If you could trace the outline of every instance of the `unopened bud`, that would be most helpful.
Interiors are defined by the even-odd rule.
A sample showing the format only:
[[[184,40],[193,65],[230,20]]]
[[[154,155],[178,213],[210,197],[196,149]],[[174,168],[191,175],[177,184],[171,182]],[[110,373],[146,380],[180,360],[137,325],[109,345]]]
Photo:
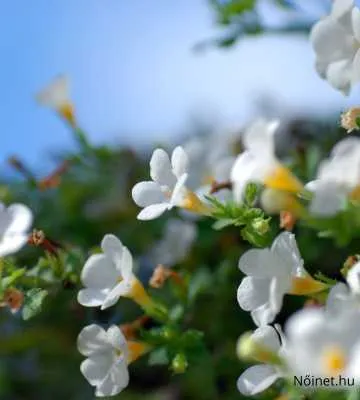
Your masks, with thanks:
[[[185,372],[188,367],[188,362],[185,355],[182,353],[178,353],[174,358],[172,361],[171,366],[172,371],[176,374],[181,374]]]
[[[4,303],[8,306],[12,313],[14,313],[18,311],[22,306],[24,301],[24,296],[23,292],[17,289],[13,288],[10,288],[5,291],[3,299]]]
[[[280,214],[280,228],[284,229],[288,231],[292,231],[296,223],[297,219],[295,215],[289,211],[281,211]]]
[[[359,124],[360,118],[360,107],[354,107],[341,114],[341,126],[349,133],[360,128]]]
[[[256,218],[252,221],[251,225],[254,230],[257,234],[262,235],[266,234],[269,230],[270,229],[269,224],[269,220],[267,219],[260,218]]]
[[[281,363],[278,355],[273,351],[255,339],[251,332],[247,332],[241,335],[237,343],[236,352],[239,358],[248,361],[256,361],[264,363],[273,364],[277,364]]]
[[[169,269],[165,267],[161,264],[159,264],[155,269],[149,281],[149,285],[154,288],[158,289],[161,288],[169,277]]]

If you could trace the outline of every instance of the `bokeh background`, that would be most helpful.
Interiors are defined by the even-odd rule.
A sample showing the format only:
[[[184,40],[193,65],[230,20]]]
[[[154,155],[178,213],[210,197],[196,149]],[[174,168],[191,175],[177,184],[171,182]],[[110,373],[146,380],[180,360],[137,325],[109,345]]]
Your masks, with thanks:
[[[284,120],[280,149],[285,155],[294,149],[295,142],[302,156],[310,144],[319,145],[319,155],[324,154],[339,134],[338,123],[340,111],[360,100],[358,88],[346,99],[318,77],[313,66],[314,56],[307,36],[310,26],[329,10],[331,0],[282,1],[270,0],[247,1],[255,6],[246,22],[236,19],[226,22],[220,17],[216,1],[194,0],[169,1],[165,0],[33,0],[31,4],[18,0],[0,0],[0,47],[2,58],[0,80],[2,99],[0,110],[1,130],[0,158],[1,162],[2,199],[7,202],[22,201],[32,207],[36,216],[36,227],[45,231],[47,235],[71,250],[70,271],[54,278],[42,313],[26,323],[0,308],[0,400],[93,399],[93,391],[79,372],[81,358],[75,348],[76,336],[82,327],[92,321],[106,324],[127,322],[141,314],[129,301],[106,313],[83,309],[75,303],[79,283],[76,277],[89,250],[97,246],[105,233],[112,232],[118,235],[138,259],[145,281],[153,267],[146,256],[165,230],[166,218],[144,224],[136,220],[137,208],[131,200],[130,191],[134,183],[147,177],[150,150],[156,143],[171,148],[185,137],[212,132],[226,136],[230,131],[239,142],[243,128],[257,116],[280,117]],[[239,256],[248,246],[233,228],[220,233],[211,230],[211,221],[197,221],[198,237],[183,267],[191,275],[199,274],[199,296],[187,321],[188,326],[204,331],[211,358],[204,358],[181,377],[173,376],[168,366],[147,366],[144,360],[131,367],[131,386],[117,397],[132,400],[241,399],[234,383],[244,367],[236,358],[234,348],[237,337],[244,331],[253,327],[249,317],[236,304],[235,293],[241,277],[236,267]],[[58,74],[66,74],[72,82],[72,95],[78,119],[95,151],[84,163],[76,163],[78,150],[71,131],[55,115],[35,102],[34,95]],[[325,270],[331,273],[345,258],[350,250],[335,249],[324,257],[322,253],[332,242],[324,240],[322,245],[314,245],[314,233],[307,231],[299,244],[311,271]],[[15,155],[35,179],[45,177],[64,159],[76,160],[58,187],[41,191],[28,176],[8,162],[8,158]],[[33,267],[44,254],[41,249],[28,247],[16,258],[20,266]],[[288,311],[279,317],[280,323],[297,304],[288,302]],[[271,391],[266,398],[275,398]]]

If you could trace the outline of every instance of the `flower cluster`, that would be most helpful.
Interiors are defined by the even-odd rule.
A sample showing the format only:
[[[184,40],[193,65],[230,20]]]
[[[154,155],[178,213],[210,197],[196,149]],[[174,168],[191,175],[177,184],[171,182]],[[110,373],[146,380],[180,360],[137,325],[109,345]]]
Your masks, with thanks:
[[[206,352],[206,333],[188,327],[196,293],[206,281],[214,283],[204,270],[203,275],[185,266],[188,254],[196,245],[206,218],[215,220],[214,229],[218,230],[233,226],[244,241],[254,246],[239,256],[238,266],[242,276],[236,295],[239,307],[250,314],[256,329],[241,336],[234,352],[245,361],[255,363],[241,374],[237,382],[238,390],[245,396],[258,395],[280,379],[282,396],[316,393],[320,382],[321,389],[347,392],[346,381],[333,381],[339,376],[352,380],[354,386],[360,387],[360,257],[354,256],[340,271],[343,283],[313,271],[311,262],[291,231],[300,226],[317,232],[318,236],[332,239],[337,246],[344,246],[357,237],[360,227],[360,139],[352,135],[340,140],[323,160],[318,160],[311,176],[299,175],[293,165],[277,155],[276,141],[281,121],[260,118],[245,128],[241,135],[213,136],[192,138],[169,153],[163,148],[156,148],[150,158],[149,180],[136,183],[131,192],[133,202],[141,209],[137,216],[140,221],[155,220],[167,212],[171,214],[161,237],[135,257],[114,234],[105,234],[99,247],[77,260],[77,267],[68,271],[68,256],[72,251],[47,237],[41,229],[29,233],[33,218],[32,211],[24,204],[0,205],[0,305],[15,313],[22,309],[24,320],[32,317],[48,293],[45,288],[28,288],[28,283],[33,277],[37,283],[41,277],[48,286],[71,277],[78,284],[77,301],[81,306],[103,311],[127,301],[133,301],[143,314],[136,321],[114,323],[114,319],[106,326],[94,323],[94,317],[79,333],[77,346],[84,358],[79,369],[95,391],[97,397],[115,396],[129,385],[129,365],[146,354],[169,365],[173,373],[183,373],[199,354]],[[346,94],[360,79],[360,11],[351,0],[333,0],[331,14],[315,24],[309,37],[316,53],[316,69],[333,87]],[[53,109],[71,129],[81,148],[81,158],[96,154],[80,127],[69,94],[69,81],[63,76],[58,78],[36,97],[40,103]],[[27,244],[45,249],[47,258],[32,269],[18,268],[12,262],[12,256]],[[341,115],[341,126],[349,133],[359,128],[360,111],[357,106]],[[283,304],[292,296],[305,300],[302,307],[283,321]],[[54,188],[60,185],[60,175],[70,166],[66,164],[56,171],[41,187]],[[43,271],[43,265],[51,267],[51,280]],[[308,382],[305,387],[295,387],[297,383]],[[170,293],[171,300],[167,303],[165,293]],[[228,237],[222,246],[227,250]]]

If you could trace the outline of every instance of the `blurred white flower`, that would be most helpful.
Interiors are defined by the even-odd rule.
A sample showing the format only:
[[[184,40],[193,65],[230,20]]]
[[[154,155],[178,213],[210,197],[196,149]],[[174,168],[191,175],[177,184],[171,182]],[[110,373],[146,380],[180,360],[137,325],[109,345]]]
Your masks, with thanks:
[[[283,343],[280,342],[280,335],[274,327],[266,325],[255,330],[252,334],[249,339],[252,354],[248,354],[261,364],[252,366],[243,372],[238,379],[237,384],[238,390],[245,396],[250,396],[255,395],[265,390],[273,384],[278,379],[284,376],[284,373],[278,365],[274,365],[270,362],[274,355],[281,355],[284,350]]]
[[[122,244],[118,238],[109,234],[104,236],[101,245],[103,253],[91,255],[85,264],[81,274],[81,280],[86,289],[79,290],[78,297],[78,301],[81,305],[89,307],[96,307],[101,306],[101,309],[105,309],[115,304],[121,296],[126,297],[130,297],[140,304],[144,304],[150,301],[142,285],[138,280],[133,273],[133,259],[128,249]]]
[[[320,216],[331,216],[344,209],[348,199],[359,200],[360,196],[360,138],[351,137],[343,140],[334,146],[329,159],[323,161],[320,165],[318,170],[316,179],[308,183],[305,187],[314,194],[310,206],[310,212]]]
[[[183,144],[184,149],[189,158],[192,168],[192,172],[187,182],[188,187],[198,193],[209,194],[212,181],[222,182],[230,180],[230,171],[235,159],[231,151],[231,144],[229,138],[219,134],[213,134],[202,137],[199,136],[192,138]]]
[[[280,163],[275,154],[275,145],[274,136],[279,124],[279,120],[266,121],[268,120],[259,119],[250,126],[243,135],[243,143],[245,147],[245,151],[238,156],[231,170],[231,180],[233,183],[234,196],[237,203],[242,201],[245,188],[248,182],[261,183],[270,188],[297,193],[303,189],[302,185],[297,179],[287,168]]]
[[[277,236],[272,245],[271,249],[267,248],[263,249],[252,249],[243,254],[239,261],[239,269],[247,275],[242,281],[237,292],[237,297],[240,307],[246,311],[251,311],[252,318],[257,326],[263,326],[271,323],[282,308],[283,298],[286,293],[300,295],[318,292],[324,290],[327,286],[313,279],[306,271],[303,266],[303,262],[298,249],[294,235],[288,232],[283,232]]]
[[[187,255],[197,235],[196,225],[190,222],[184,221],[177,219],[170,219],[167,223],[165,227],[164,237],[154,246],[149,255],[150,259],[154,265],[161,264],[170,267],[182,261]]]
[[[345,312],[359,312],[359,318],[360,316],[360,262],[358,262],[352,266],[348,272],[346,278],[346,284],[340,282],[335,285],[331,289],[327,298],[326,304],[326,308],[327,312],[334,316],[341,314]]]
[[[132,190],[132,196],[136,204],[144,208],[138,215],[137,219],[144,220],[149,220],[157,218],[167,210],[169,210],[176,206],[184,208],[190,211],[202,213],[206,211],[206,207],[193,192],[187,189],[185,185],[188,175],[188,158],[182,147],[178,146],[172,153],[171,162],[167,153],[162,149],[156,149],[153,154],[150,163],[150,174],[152,181],[141,182],[135,185]]]
[[[287,339],[287,347],[285,355],[289,366],[296,376],[305,376],[335,378],[340,376],[354,379],[357,385],[360,375],[360,319],[358,313],[345,312],[338,314],[336,318],[331,318],[323,308],[304,309],[299,311],[290,317],[285,327],[285,331]],[[334,385],[328,385],[329,388],[336,389],[341,389],[341,382],[336,381]]]
[[[4,257],[14,253],[21,249],[27,242],[29,236],[29,232],[33,219],[32,211],[26,206],[22,204],[13,204],[7,207],[2,203],[0,203],[0,257]]]
[[[71,100],[70,99],[70,94],[69,81],[67,77],[63,75],[57,77],[50,83],[41,91],[37,94],[36,98],[39,104],[53,109],[68,122],[75,127],[76,123],[74,113],[74,108]]]
[[[106,331],[98,325],[93,324],[84,328],[79,334],[77,343],[79,352],[87,358],[81,363],[80,370],[89,383],[96,388],[95,395],[98,397],[115,396],[128,386],[129,380],[128,365],[130,356],[128,346],[125,338],[121,331],[117,326],[113,325]]]
[[[354,6],[353,0],[334,0],[330,15],[323,18],[313,26],[310,36],[310,40],[316,53],[316,69],[320,76],[325,79],[335,88],[346,94],[348,94],[352,86],[360,80],[360,10]]]

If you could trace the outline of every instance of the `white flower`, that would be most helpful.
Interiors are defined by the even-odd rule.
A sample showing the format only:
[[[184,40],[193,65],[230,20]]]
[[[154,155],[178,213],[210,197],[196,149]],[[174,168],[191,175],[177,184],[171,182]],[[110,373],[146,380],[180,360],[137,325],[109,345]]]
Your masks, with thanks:
[[[266,325],[255,330],[250,337],[250,341],[254,342],[253,347],[259,347],[258,356],[255,348],[254,351],[253,357],[263,364],[261,364],[252,366],[243,372],[238,379],[237,384],[238,390],[245,396],[250,396],[255,395],[265,390],[273,384],[278,379],[284,376],[284,372],[277,366],[270,363],[271,353],[280,355],[284,352],[279,337],[279,333],[272,327]]]
[[[279,124],[279,120],[268,121],[261,119],[251,125],[246,131],[243,136],[243,143],[245,147],[245,151],[238,156],[231,170],[231,180],[233,183],[235,200],[241,203],[246,185],[250,182],[261,183],[271,188],[293,192],[298,192],[302,190],[302,184],[291,174],[289,170],[280,163],[275,154],[275,143],[274,136]]]
[[[30,229],[33,219],[32,211],[26,206],[22,204],[13,204],[7,207],[2,203],[0,203],[0,257],[4,257],[14,253],[21,249],[27,242],[29,234],[28,230]]]
[[[144,208],[138,215],[138,219],[143,220],[150,220],[158,217],[175,206],[183,207],[190,210],[199,212],[203,211],[204,207],[196,195],[187,189],[185,185],[188,175],[188,158],[183,148],[179,146],[172,153],[171,162],[167,153],[162,149],[156,149],[153,154],[150,163],[150,174],[152,181],[141,182],[135,185],[132,190],[132,196],[136,204]]]
[[[305,270],[303,266],[303,261],[299,253],[294,235],[288,232],[282,232],[275,240],[271,248],[259,249],[252,249],[243,254],[239,261],[239,269],[247,275],[242,281],[238,289],[237,297],[240,307],[246,311],[251,311],[252,318],[257,326],[263,326],[272,322],[281,309],[285,293],[296,294],[302,294],[318,292],[325,289],[323,284],[312,279]]]
[[[74,110],[72,103],[70,99],[70,94],[69,81],[67,77],[63,75],[57,77],[47,86],[41,91],[37,94],[36,98],[39,104],[53,109],[57,112],[74,127],[76,123],[75,121]]]
[[[89,383],[96,388],[95,395],[98,397],[115,396],[128,386],[129,381],[128,364],[130,356],[128,346],[126,340],[121,331],[117,326],[113,325],[106,331],[98,325],[93,324],[84,328],[80,333],[78,337],[78,351],[87,358],[81,363],[80,370]]]
[[[355,314],[351,312],[345,312],[338,314],[336,318],[329,317],[329,314],[322,308],[304,309],[291,316],[285,327],[285,331],[287,339],[287,350],[285,354],[289,366],[294,372],[295,376],[303,376],[308,375],[314,377],[344,377],[352,378],[358,383],[360,375],[360,322],[359,313]],[[341,382],[334,382],[336,384],[328,387],[333,389],[341,387]]]
[[[316,179],[305,186],[309,191],[313,192],[313,197],[310,206],[310,212],[320,216],[331,216],[344,209],[348,199],[359,200],[360,168],[360,139],[352,137],[343,140],[334,146],[329,159],[323,161],[319,167]]]
[[[335,88],[348,95],[352,85],[360,81],[360,10],[355,7],[352,0],[334,0],[331,13],[313,26],[310,36],[310,39],[316,53],[316,68],[320,76],[325,79]]]
[[[165,227],[164,237],[156,244],[150,253],[149,256],[154,265],[163,264],[168,267],[172,266],[182,261],[187,255],[196,237],[197,233],[196,225],[190,222],[183,221],[178,219],[170,219],[167,223]]]
[[[352,266],[347,274],[346,279],[347,285],[341,282],[332,287],[327,298],[326,304],[326,308],[327,312],[331,315],[336,317],[336,316],[345,312],[360,312],[360,262],[358,262]]]
[[[134,298],[137,301],[146,298],[143,287],[133,274],[133,259],[128,249],[113,235],[108,234],[104,236],[101,245],[103,253],[91,255],[85,264],[81,274],[81,279],[85,289],[80,290],[78,294],[78,301],[82,306],[95,307],[101,306],[101,309],[105,309],[115,304],[121,296]]]

